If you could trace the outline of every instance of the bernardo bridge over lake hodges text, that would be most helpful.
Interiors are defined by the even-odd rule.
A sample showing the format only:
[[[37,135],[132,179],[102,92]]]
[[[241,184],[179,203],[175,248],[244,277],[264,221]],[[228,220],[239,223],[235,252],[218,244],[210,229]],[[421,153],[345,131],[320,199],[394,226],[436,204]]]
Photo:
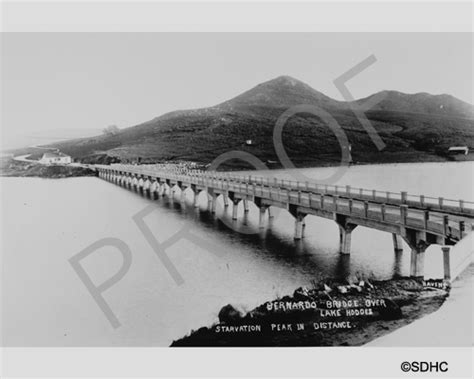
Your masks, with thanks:
[[[236,220],[238,203],[243,200],[244,211],[248,212],[249,202],[253,202],[259,209],[259,227],[264,228],[267,211],[271,218],[270,207],[284,208],[295,217],[294,240],[303,239],[305,226],[304,220],[306,216],[313,215],[333,220],[338,224],[340,241],[339,248],[341,254],[351,254],[351,234],[358,225],[392,233],[395,252],[402,252],[402,238],[411,247],[410,275],[414,277],[424,277],[425,250],[432,244],[442,245],[443,254],[444,278],[449,281],[465,267],[452,270],[450,259],[450,248],[472,231],[474,220],[474,202],[411,195],[405,192],[398,193],[322,184],[265,178],[252,175],[242,175],[225,172],[171,169],[167,166],[154,165],[144,166],[113,164],[115,165],[94,165],[99,177],[119,185],[136,191],[153,199],[168,195],[173,200],[175,191],[181,190],[181,201],[184,201],[186,189],[190,188],[194,194],[194,204],[197,208],[198,195],[204,190],[207,194],[209,211],[215,213],[218,196],[222,196],[226,207],[232,204],[232,219]],[[470,259],[462,260],[465,266],[469,265]]]

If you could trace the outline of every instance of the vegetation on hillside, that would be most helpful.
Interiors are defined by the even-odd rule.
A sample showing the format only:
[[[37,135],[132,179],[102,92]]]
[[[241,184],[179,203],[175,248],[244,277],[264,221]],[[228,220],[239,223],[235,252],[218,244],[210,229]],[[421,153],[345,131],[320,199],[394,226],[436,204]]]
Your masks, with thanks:
[[[218,155],[234,150],[246,151],[256,156],[270,168],[279,167],[279,161],[273,141],[273,133],[276,121],[291,106],[303,104],[315,105],[329,112],[342,128],[352,146],[353,163],[407,162],[448,160],[447,149],[453,145],[466,145],[474,149],[474,120],[472,116],[472,106],[451,96],[422,94],[409,95],[391,91],[384,95],[383,100],[365,114],[386,145],[382,151],[378,150],[348,104],[331,99],[303,83],[288,77],[280,77],[271,81],[263,83],[231,100],[210,108],[172,112],[136,126],[117,130],[96,137],[73,140],[50,145],[79,160],[90,163],[133,162],[151,163],[173,160],[193,161],[209,165]],[[341,158],[341,146],[330,128],[319,118],[302,112],[289,119],[283,130],[283,141],[285,150],[296,166],[305,167],[337,164]],[[243,162],[227,162],[227,167],[248,168]],[[367,99],[361,99],[358,103],[363,104]]]

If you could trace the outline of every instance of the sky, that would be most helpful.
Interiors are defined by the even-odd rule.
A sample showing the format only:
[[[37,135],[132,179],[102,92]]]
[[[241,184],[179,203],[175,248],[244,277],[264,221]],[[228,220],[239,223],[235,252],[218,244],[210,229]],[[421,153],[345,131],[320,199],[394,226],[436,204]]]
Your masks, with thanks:
[[[474,45],[471,34],[447,33],[2,33],[2,96],[1,140],[3,148],[21,147],[27,144],[50,142],[55,139],[95,135],[108,125],[116,125],[121,128],[135,125],[170,111],[211,106],[229,99],[260,83],[282,75],[289,75],[306,83],[315,89],[335,99],[343,99],[332,81],[358,63],[373,54],[377,61],[346,84],[355,98],[362,98],[381,90],[390,89],[408,93],[425,92],[436,94],[447,93],[472,104],[472,57]]]

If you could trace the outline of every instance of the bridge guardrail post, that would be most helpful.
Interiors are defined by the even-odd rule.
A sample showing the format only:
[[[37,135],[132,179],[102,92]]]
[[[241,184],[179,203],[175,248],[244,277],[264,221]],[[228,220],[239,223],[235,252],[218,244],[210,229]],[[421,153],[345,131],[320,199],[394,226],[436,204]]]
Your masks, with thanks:
[[[368,217],[369,203],[368,201],[364,201],[364,215],[367,219]]]
[[[325,195],[324,194],[320,194],[320,207],[323,211],[324,207],[324,201]]]
[[[376,190],[372,190],[372,197],[375,201],[376,197]]]
[[[460,238],[461,240],[463,236],[463,232],[465,231],[465,223],[462,219],[460,222],[459,220],[459,228],[460,234]]]
[[[400,220],[402,225],[406,225],[407,223],[407,216],[408,206],[405,205],[401,205],[400,208]]]
[[[351,187],[350,185],[346,185],[346,193],[349,197],[351,193]]]
[[[430,211],[426,210],[424,212],[424,227],[427,231],[428,228],[429,216],[429,212]]]
[[[439,197],[438,199],[438,203],[441,210],[443,207],[444,198],[443,197]]]
[[[449,231],[449,219],[447,215],[443,216],[443,232],[445,236],[447,236]]]
[[[459,207],[461,211],[464,211],[464,202],[463,200],[459,200]]]
[[[336,211],[337,213],[338,207],[338,196],[336,195],[337,196],[333,196],[333,201],[334,211]]]
[[[382,221],[385,221],[385,216],[386,218],[385,212],[386,214],[385,209],[385,204],[381,204],[381,217]]]
[[[406,204],[407,200],[407,192],[403,191],[401,193],[401,200],[403,204]]]
[[[425,205],[425,197],[424,195],[420,195],[420,203],[423,208]]]

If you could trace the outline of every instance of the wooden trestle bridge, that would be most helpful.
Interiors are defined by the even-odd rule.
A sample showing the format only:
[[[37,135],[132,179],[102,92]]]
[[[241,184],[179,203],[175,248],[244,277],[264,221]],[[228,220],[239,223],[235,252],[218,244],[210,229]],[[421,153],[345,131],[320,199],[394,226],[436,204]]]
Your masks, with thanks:
[[[264,227],[266,213],[273,207],[287,209],[295,218],[294,239],[304,238],[304,220],[307,215],[313,215],[333,220],[339,225],[340,237],[340,253],[350,255],[351,245],[351,233],[358,225],[392,233],[395,250],[402,250],[402,238],[411,248],[410,276],[424,277],[425,250],[432,244],[440,244],[443,250],[444,276],[448,281],[451,277],[450,248],[471,232],[474,221],[474,202],[427,197],[423,195],[414,196],[404,192],[398,193],[322,184],[265,178],[252,175],[243,175],[211,171],[191,170],[173,170],[156,166],[118,165],[94,165],[100,177],[121,186],[133,189],[155,199],[178,188],[184,197],[184,190],[191,188],[194,193],[194,200],[196,207],[198,195],[204,190],[207,194],[209,211],[215,213],[217,196],[223,196],[224,204],[233,206],[232,218],[237,220],[237,204],[242,201],[247,212],[249,202],[253,202],[260,210],[259,226]]]

